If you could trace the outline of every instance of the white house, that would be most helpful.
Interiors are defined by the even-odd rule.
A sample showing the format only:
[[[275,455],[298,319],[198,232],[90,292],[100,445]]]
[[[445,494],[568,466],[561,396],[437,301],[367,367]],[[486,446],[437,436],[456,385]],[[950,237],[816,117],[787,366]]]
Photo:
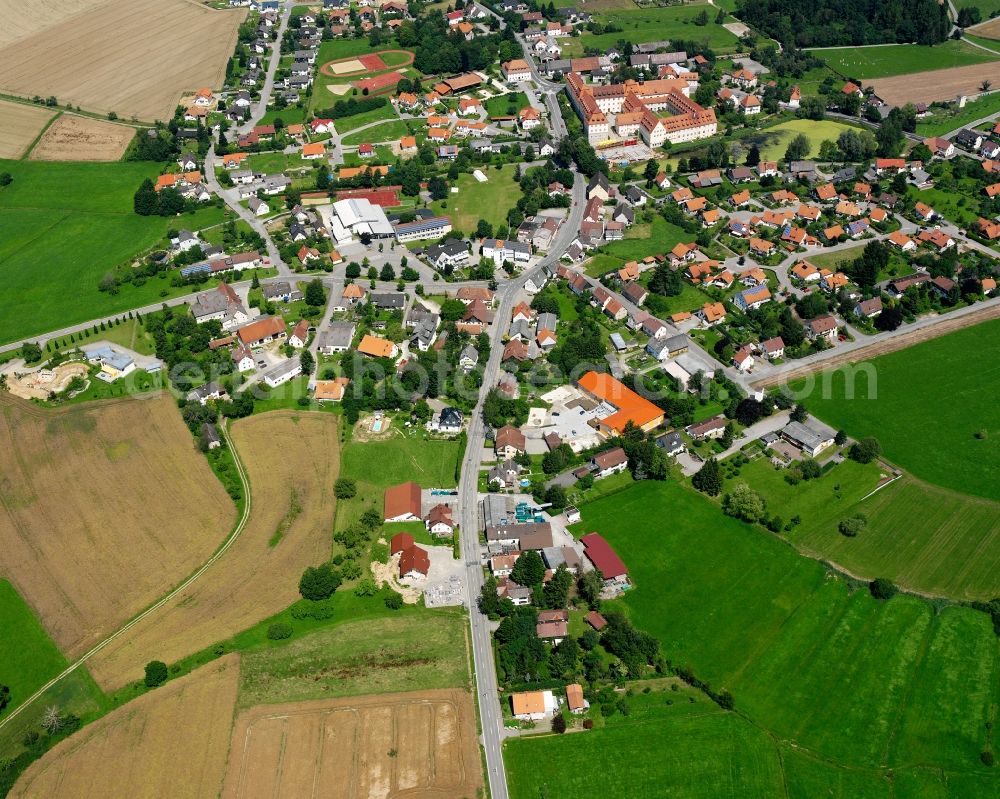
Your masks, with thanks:
[[[287,360],[265,373],[263,377],[264,381],[269,387],[274,388],[283,384],[291,380],[302,373],[302,369],[301,364],[298,358],[293,358]]]

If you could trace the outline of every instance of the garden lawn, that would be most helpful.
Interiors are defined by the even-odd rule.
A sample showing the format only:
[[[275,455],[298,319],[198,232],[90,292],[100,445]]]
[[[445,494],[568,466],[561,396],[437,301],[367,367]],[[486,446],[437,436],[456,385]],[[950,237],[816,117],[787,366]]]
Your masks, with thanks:
[[[495,232],[507,225],[507,213],[516,203],[520,195],[520,187],[514,180],[515,166],[505,166],[501,171],[492,168],[482,170],[489,180],[481,184],[472,174],[463,173],[450,185],[459,189],[457,193],[449,193],[446,200],[432,203],[431,208],[436,212],[450,217],[454,228],[467,234],[474,233],[479,220],[484,219],[492,224]]]
[[[833,427],[846,430],[854,439],[872,435],[879,439],[886,457],[923,480],[964,493],[1000,501],[1000,484],[995,477],[1000,471],[1000,408],[992,397],[1000,375],[1000,366],[996,360],[982,357],[984,343],[995,340],[1000,333],[1000,321],[994,320],[955,332],[869,361],[871,377],[862,368],[853,382],[853,399],[849,399],[851,387],[843,370],[824,374],[803,402],[810,410]],[[977,431],[985,435],[983,439],[976,438]],[[918,432],[918,423],[925,432]]]
[[[391,103],[381,107],[350,116],[340,117],[335,120],[335,126],[338,133],[342,136],[347,133],[368,124],[390,120],[399,119]]]
[[[623,31],[598,35],[584,33],[580,38],[568,38],[563,41],[563,58],[582,55],[586,47],[605,52],[616,46],[619,40],[625,40],[636,44],[648,41],[678,39],[704,41],[717,53],[733,52],[739,47],[739,40],[734,34],[714,22],[718,9],[705,5],[684,5],[661,8],[617,10],[606,14],[597,14],[597,18],[603,22],[613,21]],[[709,21],[705,26],[697,26],[693,20],[704,11],[708,13]],[[730,17],[727,21],[733,22],[737,21]]]
[[[0,617],[4,631],[0,639],[0,684],[10,688],[10,702],[5,713],[21,704],[40,687],[66,667],[67,661],[47,634],[31,609],[7,580],[0,580]]]
[[[987,615],[954,605],[937,613],[928,602],[906,595],[878,602],[864,588],[856,589],[766,532],[722,515],[718,504],[678,484],[648,482],[582,507],[582,526],[603,533],[629,568],[635,587],[613,605],[627,612],[635,625],[660,639],[665,656],[675,663],[689,665],[701,679],[732,692],[737,710],[772,736],[842,767],[909,769],[914,762],[941,770],[938,781],[959,772],[989,780],[994,790],[1000,790],[1000,776],[979,764],[1000,679],[1000,649]],[[920,718],[932,706],[938,708],[931,718]]]
[[[993,55],[980,48],[958,40],[949,40],[939,45],[925,46],[912,44],[843,48],[825,48],[809,50],[811,54],[825,60],[828,66],[846,77],[861,79],[870,79],[902,75],[925,71],[984,63],[1000,59],[1000,55]]]
[[[299,153],[287,153],[276,151],[277,152],[256,153],[252,154],[246,159],[248,168],[256,172],[271,174],[281,173],[291,170],[309,170],[318,162],[303,159]]]
[[[221,221],[223,212],[213,206],[179,218],[143,217],[133,214],[132,197],[144,178],[157,176],[159,165],[148,163],[84,163],[21,161],[0,161],[0,170],[12,173],[14,183],[0,190],[0,274],[6,287],[0,302],[0,344],[156,302],[165,297],[190,292],[188,287],[172,288],[166,279],[151,279],[142,287],[125,286],[115,295],[98,291],[98,285],[103,275],[157,244],[170,226],[195,229]]]
[[[801,119],[796,119],[764,129],[760,133],[746,137],[743,142],[755,143],[759,146],[762,158],[769,160],[782,160],[788,145],[799,133],[803,134],[810,140],[810,150],[807,157],[814,157],[818,155],[820,146],[824,140],[836,141],[840,134],[846,130],[857,130],[857,128],[846,124],[829,120],[820,121]]]
[[[420,120],[410,120],[394,119],[352,134],[347,135],[342,137],[342,144],[346,146],[378,142],[397,141],[403,136],[412,134],[418,131],[427,131],[425,127]]]
[[[907,194],[916,201],[921,201],[929,205],[950,221],[963,228],[973,225],[980,215],[977,211],[978,205],[978,199],[974,199],[956,191],[950,191],[934,187],[926,189],[919,190],[912,186],[907,186]]]
[[[626,230],[626,238],[607,244],[600,248],[600,252],[621,259],[620,267],[630,260],[640,260],[650,255],[666,254],[680,241],[692,241],[694,236],[656,215],[650,225],[638,223]]]
[[[588,732],[558,736],[511,738],[504,743],[504,755],[512,799],[535,799],[539,797],[682,796],[691,799],[735,799],[739,797],[784,795],[777,746],[764,733],[736,715],[723,712],[704,697],[689,690],[640,694],[626,699],[630,709],[628,717],[616,712],[603,726]]]
[[[528,107],[530,103],[525,93],[520,91],[491,97],[484,102],[484,106],[487,112],[491,117],[512,115],[517,113],[523,108]],[[513,107],[513,111],[509,110]]]

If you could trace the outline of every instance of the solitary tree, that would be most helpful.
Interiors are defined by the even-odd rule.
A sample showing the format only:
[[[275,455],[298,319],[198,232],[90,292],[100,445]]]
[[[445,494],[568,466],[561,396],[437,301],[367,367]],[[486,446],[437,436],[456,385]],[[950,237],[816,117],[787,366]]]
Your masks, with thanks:
[[[721,493],[722,485],[722,479],[718,462],[714,457],[708,459],[697,473],[692,477],[692,485],[698,490],[711,496],[716,496]]]
[[[327,599],[334,593],[341,583],[341,576],[331,568],[329,564],[323,564],[317,567],[307,567],[300,578],[299,589],[301,595],[306,599],[316,601]]]
[[[52,705],[47,708],[44,712],[40,724],[50,735],[59,731],[63,725],[63,719],[60,710],[58,706]]]
[[[309,306],[316,307],[323,306],[326,302],[326,296],[322,282],[319,278],[315,278],[307,284],[304,299]]]
[[[154,660],[146,664],[144,682],[147,687],[152,688],[162,685],[168,679],[168,670],[166,664],[161,661]]]

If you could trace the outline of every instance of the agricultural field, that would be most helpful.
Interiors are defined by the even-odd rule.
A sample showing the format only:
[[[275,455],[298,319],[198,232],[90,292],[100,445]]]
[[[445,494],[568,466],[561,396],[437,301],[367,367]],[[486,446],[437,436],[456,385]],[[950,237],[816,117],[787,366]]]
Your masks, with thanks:
[[[886,576],[910,590],[964,600],[988,600],[1000,594],[1000,504],[989,500],[981,500],[924,483],[907,475],[869,497],[881,481],[890,476],[876,464],[861,465],[847,459],[819,478],[791,485],[784,479],[786,471],[775,469],[764,457],[741,467],[739,477],[727,482],[725,489],[742,480],[762,494],[772,508],[778,509],[785,520],[798,516],[802,522],[784,534],[806,555],[831,561],[864,579]],[[865,515],[868,524],[860,535],[849,539],[838,531],[839,521],[857,514]]]
[[[777,747],[764,732],[733,713],[725,713],[699,693],[688,689],[676,692],[640,694],[627,699],[631,711],[627,717],[617,713],[590,732],[569,735],[509,738],[503,747],[512,799],[533,799],[537,797],[682,796],[691,799],[731,799],[783,795],[782,770]]]
[[[628,565],[636,587],[615,604],[627,613],[635,625],[660,639],[664,655],[676,663],[689,665],[700,679],[732,692],[737,710],[769,735],[834,766],[870,770],[890,769],[927,785],[914,796],[943,795],[953,776],[967,775],[984,797],[1000,789],[1000,777],[980,764],[979,755],[987,747],[1000,670],[1000,649],[988,615],[955,605],[937,609],[919,598],[900,595],[888,601],[875,600],[865,588],[856,589],[763,531],[722,515],[717,504],[678,484],[643,482],[628,490],[582,507],[582,528],[603,533]],[[716,779],[733,764],[723,762],[705,779]],[[648,520],[637,528],[635,518]]]
[[[133,702],[115,710],[57,745],[27,769],[8,795],[19,799],[92,796],[119,797],[214,796],[223,787],[238,682],[239,656],[231,655],[141,696]]]
[[[417,613],[356,621],[351,620],[294,638],[282,647],[265,646],[243,654],[238,704],[240,708],[324,698],[393,692],[453,688],[469,688],[466,619],[463,612],[451,610],[422,610]]]
[[[788,145],[797,135],[803,134],[809,139],[810,145],[809,157],[817,156],[821,145],[824,140],[836,141],[840,134],[847,130],[856,130],[857,128],[846,124],[829,120],[816,121],[812,120],[796,119],[767,128],[756,134],[743,138],[744,143],[754,143],[759,146],[762,158],[770,160],[782,160]]]
[[[563,58],[582,56],[586,48],[595,48],[599,51],[606,51],[616,46],[618,41],[623,39],[635,43],[658,40],[681,39],[708,42],[709,47],[718,53],[735,52],[739,45],[738,37],[714,21],[718,10],[707,5],[684,5],[664,8],[635,9],[634,7],[596,15],[601,22],[615,22],[623,31],[598,35],[585,33],[578,38],[574,37],[563,40]],[[693,20],[703,11],[709,13],[708,25],[698,26]],[[735,22],[735,18],[729,17],[727,22]]]
[[[251,488],[251,514],[245,528],[224,555],[191,586],[96,655],[90,664],[96,681],[106,688],[114,688],[141,677],[144,664],[154,657],[170,663],[239,632],[284,609],[298,598],[298,580],[305,567],[323,562],[330,556],[334,504],[333,485],[339,470],[338,418],[331,414],[281,411],[244,418],[231,425],[231,436],[235,449],[246,468]]]
[[[49,127],[30,153],[30,160],[53,161],[119,161],[135,135],[136,129],[126,125],[64,113]]]
[[[987,63],[1000,59],[1000,55],[993,55],[980,48],[959,40],[949,40],[939,45],[927,46],[909,44],[845,48],[824,48],[808,50],[811,54],[824,59],[829,67],[844,76],[859,79],[880,78]]]
[[[122,400],[55,410],[43,409],[0,393],[0,455],[4,485],[0,516],[0,571],[10,578],[59,647],[70,659],[88,649],[192,572],[223,541],[235,518],[231,501],[203,458],[196,451],[172,399],[164,394],[147,400]],[[176,511],[182,500],[186,509],[182,518]]]
[[[995,81],[1000,67],[994,62],[912,73],[893,77],[878,78],[867,82],[884,101],[894,105],[902,105],[908,102],[919,102],[948,101],[956,99],[960,95],[976,95],[981,91],[980,86],[984,80]]]
[[[16,159],[21,158],[56,113],[48,108],[4,100],[0,100],[0,117],[3,121],[0,131],[0,159]]]
[[[168,228],[182,225],[192,230],[221,221],[223,212],[214,206],[174,219],[137,216],[133,211],[132,196],[143,180],[158,173],[158,165],[146,163],[72,163],[0,160],[0,171],[10,172],[14,181],[0,192],[0,274],[7,289],[0,298],[0,344],[159,301],[165,297],[189,292],[188,287],[172,288],[167,279],[151,279],[141,287],[128,286],[115,295],[98,291],[102,275],[160,242]]]
[[[80,12],[70,15],[41,15],[35,20],[25,21],[17,38],[6,42],[0,52],[0,90],[13,95],[55,97],[62,103],[80,106],[87,110],[150,121],[169,118],[180,96],[204,86],[221,88],[227,62],[235,46],[238,28],[246,15],[245,10],[216,10],[182,0],[108,0],[99,4],[76,3]]]
[[[468,691],[438,690],[412,693],[397,693],[254,707],[236,719],[229,767],[222,795],[226,799],[255,799],[259,797],[316,795],[316,784],[322,784],[322,796],[347,799],[354,796],[395,797],[411,795],[473,797],[483,788],[473,703]]]
[[[981,359],[982,343],[1000,334],[1000,321],[989,321],[871,360],[872,378],[861,368],[853,382],[853,399],[848,398],[849,384],[844,370],[834,371],[817,380],[816,390],[802,400],[809,410],[834,427],[846,430],[854,437],[876,436],[886,457],[920,479],[962,493],[1000,501],[1000,487],[995,478],[1000,465],[1000,411],[990,397],[1000,373],[1000,365]],[[913,423],[917,419],[933,419],[934,431],[933,444],[921,435],[914,435]],[[956,409],[955,413],[941,413],[946,408]],[[985,438],[975,437],[985,430]]]
[[[18,706],[67,665],[66,661],[32,612],[13,586],[6,580],[0,579],[0,612],[4,633],[0,640],[0,683],[9,687],[11,693],[7,712]]]
[[[474,232],[479,219],[484,219],[492,224],[496,233],[507,225],[507,213],[516,203],[520,196],[520,187],[514,180],[515,166],[509,165],[499,170],[492,168],[482,170],[489,180],[482,184],[469,173],[463,173],[451,185],[458,188],[458,193],[449,193],[447,200],[432,202],[431,207],[435,212],[450,216],[454,229],[469,233]]]

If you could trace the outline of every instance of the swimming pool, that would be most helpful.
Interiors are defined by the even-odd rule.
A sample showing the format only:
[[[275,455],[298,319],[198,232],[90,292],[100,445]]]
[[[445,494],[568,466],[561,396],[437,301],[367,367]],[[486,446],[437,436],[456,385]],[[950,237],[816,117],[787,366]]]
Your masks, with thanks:
[[[384,419],[378,419],[373,423],[372,428],[372,432],[380,433],[383,428]]]

